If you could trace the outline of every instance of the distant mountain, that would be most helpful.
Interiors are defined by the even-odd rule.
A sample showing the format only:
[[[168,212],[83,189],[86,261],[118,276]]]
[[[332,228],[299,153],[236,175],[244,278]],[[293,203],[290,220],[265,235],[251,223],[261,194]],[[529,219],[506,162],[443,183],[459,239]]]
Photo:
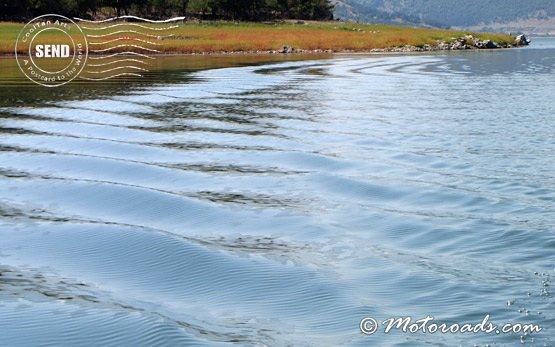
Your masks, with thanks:
[[[555,33],[555,0],[550,0],[335,0],[336,9],[335,14],[336,18],[374,23],[392,23],[449,28],[471,28],[475,30],[517,31],[526,30],[530,33]]]

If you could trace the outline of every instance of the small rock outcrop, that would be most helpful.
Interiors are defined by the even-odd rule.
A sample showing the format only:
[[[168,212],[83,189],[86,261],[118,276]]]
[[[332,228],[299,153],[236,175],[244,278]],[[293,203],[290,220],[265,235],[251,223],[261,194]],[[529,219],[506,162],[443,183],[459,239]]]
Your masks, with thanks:
[[[438,42],[436,46],[437,50],[457,50],[480,49],[489,49],[508,48],[512,45],[504,45],[502,46],[496,42],[488,39],[484,40],[481,40],[472,35],[467,35],[457,38],[452,38],[452,42],[448,43],[443,41]]]
[[[282,48],[278,50],[278,53],[286,54],[289,53],[294,53],[296,52],[295,48],[292,47],[288,45],[285,45],[281,47]]]
[[[531,40],[529,40],[526,36],[522,34],[523,35],[518,35],[515,40],[515,46],[526,46],[530,44]]]
[[[486,40],[482,41],[477,41],[475,44],[476,47],[482,49],[491,49],[500,48],[500,47],[496,42],[489,40]]]

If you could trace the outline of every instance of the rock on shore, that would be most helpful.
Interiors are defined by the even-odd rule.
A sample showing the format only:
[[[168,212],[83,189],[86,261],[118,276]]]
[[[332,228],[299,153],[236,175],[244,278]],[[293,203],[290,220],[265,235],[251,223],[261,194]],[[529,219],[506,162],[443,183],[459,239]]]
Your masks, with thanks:
[[[530,40],[524,35],[518,35],[515,40],[515,45],[518,46],[526,46],[530,44],[531,40]]]

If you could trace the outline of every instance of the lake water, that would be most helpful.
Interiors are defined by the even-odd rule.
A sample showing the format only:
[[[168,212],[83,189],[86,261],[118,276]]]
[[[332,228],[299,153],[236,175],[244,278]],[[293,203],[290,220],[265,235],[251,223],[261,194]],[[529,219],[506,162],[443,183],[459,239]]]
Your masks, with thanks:
[[[555,261],[555,39],[544,38],[525,49],[408,55],[298,57],[299,61],[276,61],[277,57],[181,57],[157,58],[161,67],[144,78],[112,83],[73,82],[61,88],[50,89],[32,85],[15,69],[13,58],[1,59],[2,77],[0,112],[0,345],[13,346],[486,346],[551,346],[555,344],[555,302],[552,291]],[[447,324],[480,323],[488,313],[494,323],[538,324],[544,330],[537,334],[410,334],[396,331],[365,336],[358,330],[361,318],[430,317]]]

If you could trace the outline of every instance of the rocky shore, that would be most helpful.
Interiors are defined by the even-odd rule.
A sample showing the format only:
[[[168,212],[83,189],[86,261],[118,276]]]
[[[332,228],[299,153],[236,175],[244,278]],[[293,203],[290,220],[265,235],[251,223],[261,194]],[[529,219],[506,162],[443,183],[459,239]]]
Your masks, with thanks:
[[[501,45],[494,41],[490,40],[481,40],[472,35],[467,35],[463,37],[453,38],[453,42],[438,41],[435,45],[413,46],[409,45],[398,47],[391,47],[380,49],[374,49],[369,51],[374,53],[393,52],[401,52],[399,53],[412,52],[441,51],[467,50],[486,49],[515,48],[513,47],[527,46],[531,41],[524,35],[517,36],[512,44],[505,44]],[[281,49],[268,52],[271,53],[278,53],[282,54],[297,53],[338,53],[331,50],[304,50],[285,45]],[[356,52],[354,51],[342,51],[345,53]]]

